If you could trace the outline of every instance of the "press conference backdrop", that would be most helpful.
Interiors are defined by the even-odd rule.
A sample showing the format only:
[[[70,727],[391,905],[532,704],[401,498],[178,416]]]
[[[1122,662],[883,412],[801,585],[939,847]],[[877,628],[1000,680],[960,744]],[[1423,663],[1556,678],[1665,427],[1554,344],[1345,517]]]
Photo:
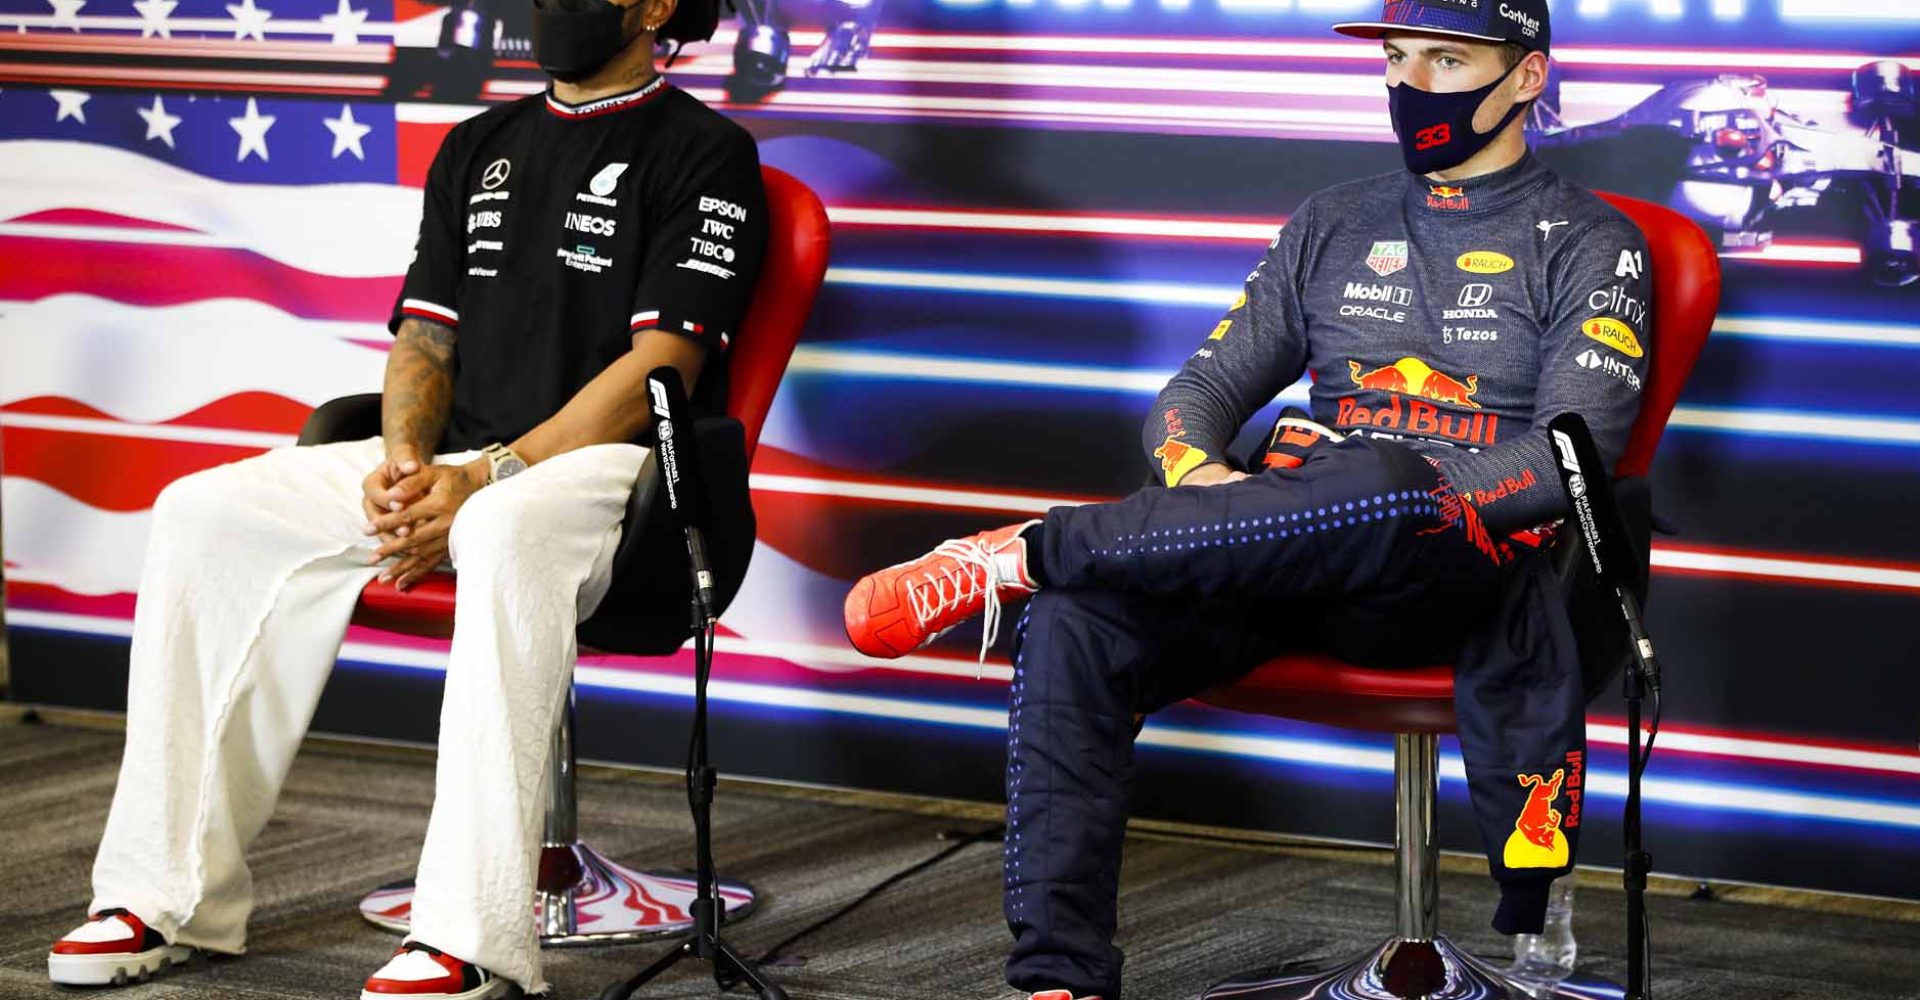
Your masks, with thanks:
[[[1136,429],[1155,390],[1214,325],[1288,213],[1317,188],[1396,167],[1377,47],[1329,35],[1328,23],[1372,11],[1375,0],[891,0],[863,6],[780,0],[736,67],[737,22],[681,57],[670,78],[752,129],[764,156],[822,194],[835,224],[835,261],[810,329],[782,385],[753,476],[762,537],[746,589],[725,619],[714,688],[718,761],[729,772],[992,800],[999,797],[1008,665],[1005,637],[983,670],[972,663],[972,628],[901,662],[864,661],[843,641],[839,604],[852,579],[952,535],[1131,490],[1144,479]],[[1543,156],[1584,183],[1674,204],[1724,244],[1724,310],[1656,464],[1657,510],[1679,533],[1658,539],[1649,619],[1666,663],[1667,724],[1647,787],[1648,840],[1665,872],[1920,898],[1920,395],[1920,284],[1912,283],[1920,180],[1920,8],[1905,0],[1561,0],[1555,90],[1533,117]],[[408,0],[0,0],[0,384],[7,595],[17,699],[120,708],[126,645],[152,499],[173,478],[289,443],[314,404],[380,385],[387,313],[413,241],[424,169],[446,129],[491,103],[538,91],[521,0],[460,0],[441,55],[443,8]],[[1139,814],[1381,842],[1391,829],[1387,738],[1180,705],[1154,718],[1139,738]],[[691,690],[685,655],[668,661],[586,657],[578,672],[584,754],[677,766]],[[354,629],[319,714],[319,730],[432,739],[444,646]],[[1585,862],[1617,864],[1624,730],[1617,693],[1593,705]],[[1444,843],[1473,850],[1460,761],[1448,750],[1441,781]],[[793,54],[785,80],[750,57],[785,43]]]

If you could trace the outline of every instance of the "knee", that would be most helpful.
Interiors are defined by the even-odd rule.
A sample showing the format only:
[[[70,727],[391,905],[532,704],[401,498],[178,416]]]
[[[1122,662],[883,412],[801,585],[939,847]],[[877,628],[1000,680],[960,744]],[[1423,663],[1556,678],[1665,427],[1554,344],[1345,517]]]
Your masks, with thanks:
[[[1015,658],[1015,684],[1042,697],[1062,697],[1087,701],[1102,700],[1115,695],[1124,697],[1132,687],[1133,668],[1140,658],[1139,643],[1132,639],[1121,612],[1122,597],[1107,592],[1066,589],[1045,589],[1033,596],[1023,614]]]
[[[197,527],[212,527],[233,510],[234,504],[231,475],[227,466],[220,466],[193,473],[175,480],[162,489],[152,505],[153,529],[176,532]]]
[[[458,510],[449,533],[449,549],[457,564],[471,565],[474,560],[501,560],[517,549],[538,546],[542,527],[533,498],[521,492],[496,488],[483,488],[468,499]]]

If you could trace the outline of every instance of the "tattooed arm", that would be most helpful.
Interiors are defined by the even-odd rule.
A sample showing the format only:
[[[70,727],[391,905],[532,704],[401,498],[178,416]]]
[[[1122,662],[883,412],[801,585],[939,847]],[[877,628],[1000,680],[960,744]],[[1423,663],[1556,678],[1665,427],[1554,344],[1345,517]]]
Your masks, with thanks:
[[[450,417],[455,367],[455,332],[450,326],[411,316],[401,324],[387,362],[382,403],[382,431],[389,463],[395,465],[410,459],[422,463],[434,453]]]
[[[427,464],[440,440],[450,416],[453,385],[455,331],[446,325],[410,316],[400,326],[386,366],[382,401],[382,428],[386,457],[363,481],[363,505],[372,535],[374,519],[403,510],[429,488],[435,472]],[[382,543],[381,559],[404,548],[413,526],[410,522],[379,533]],[[425,558],[395,567],[408,571],[406,583],[437,564],[438,552],[428,552]]]

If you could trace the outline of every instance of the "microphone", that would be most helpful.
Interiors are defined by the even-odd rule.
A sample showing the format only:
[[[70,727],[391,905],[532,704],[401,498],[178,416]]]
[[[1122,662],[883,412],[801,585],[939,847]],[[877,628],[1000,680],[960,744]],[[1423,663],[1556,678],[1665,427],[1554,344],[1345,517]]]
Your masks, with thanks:
[[[686,398],[679,372],[669,365],[654,368],[646,378],[652,406],[657,451],[671,518],[686,533],[698,626],[704,628],[714,623],[714,580],[703,535],[709,519],[699,469],[697,446],[687,414]]]
[[[1571,412],[1554,417],[1547,426],[1559,459],[1557,468],[1570,505],[1569,519],[1581,530],[1590,562],[1601,585],[1615,593],[1642,662],[1648,686],[1658,692],[1660,678],[1650,639],[1641,620],[1639,605],[1631,590],[1637,575],[1634,569],[1634,552],[1630,546],[1612,488],[1610,472],[1604,464],[1583,417]]]

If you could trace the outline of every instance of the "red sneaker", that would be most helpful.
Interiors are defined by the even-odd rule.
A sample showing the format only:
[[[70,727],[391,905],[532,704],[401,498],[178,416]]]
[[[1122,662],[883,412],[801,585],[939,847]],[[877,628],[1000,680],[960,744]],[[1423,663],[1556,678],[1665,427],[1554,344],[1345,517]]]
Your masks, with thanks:
[[[48,955],[49,979],[56,984],[83,986],[118,986],[140,981],[187,961],[194,949],[169,944],[162,936],[126,910],[116,908],[102,911],[54,943]]]
[[[1054,990],[1030,994],[1030,1000],[1102,1000],[1098,996],[1076,998],[1067,990]]]
[[[508,994],[510,984],[484,969],[419,942],[406,942],[382,968],[366,981],[360,1000],[488,1000]]]
[[[1026,568],[1026,544],[1019,534],[1037,521],[1031,521],[944,542],[926,555],[870,574],[856,583],[843,605],[846,631],[855,648],[868,656],[898,659],[976,615],[985,614],[985,630],[980,654],[983,661],[998,633],[1000,601],[1035,592],[1037,588]]]

